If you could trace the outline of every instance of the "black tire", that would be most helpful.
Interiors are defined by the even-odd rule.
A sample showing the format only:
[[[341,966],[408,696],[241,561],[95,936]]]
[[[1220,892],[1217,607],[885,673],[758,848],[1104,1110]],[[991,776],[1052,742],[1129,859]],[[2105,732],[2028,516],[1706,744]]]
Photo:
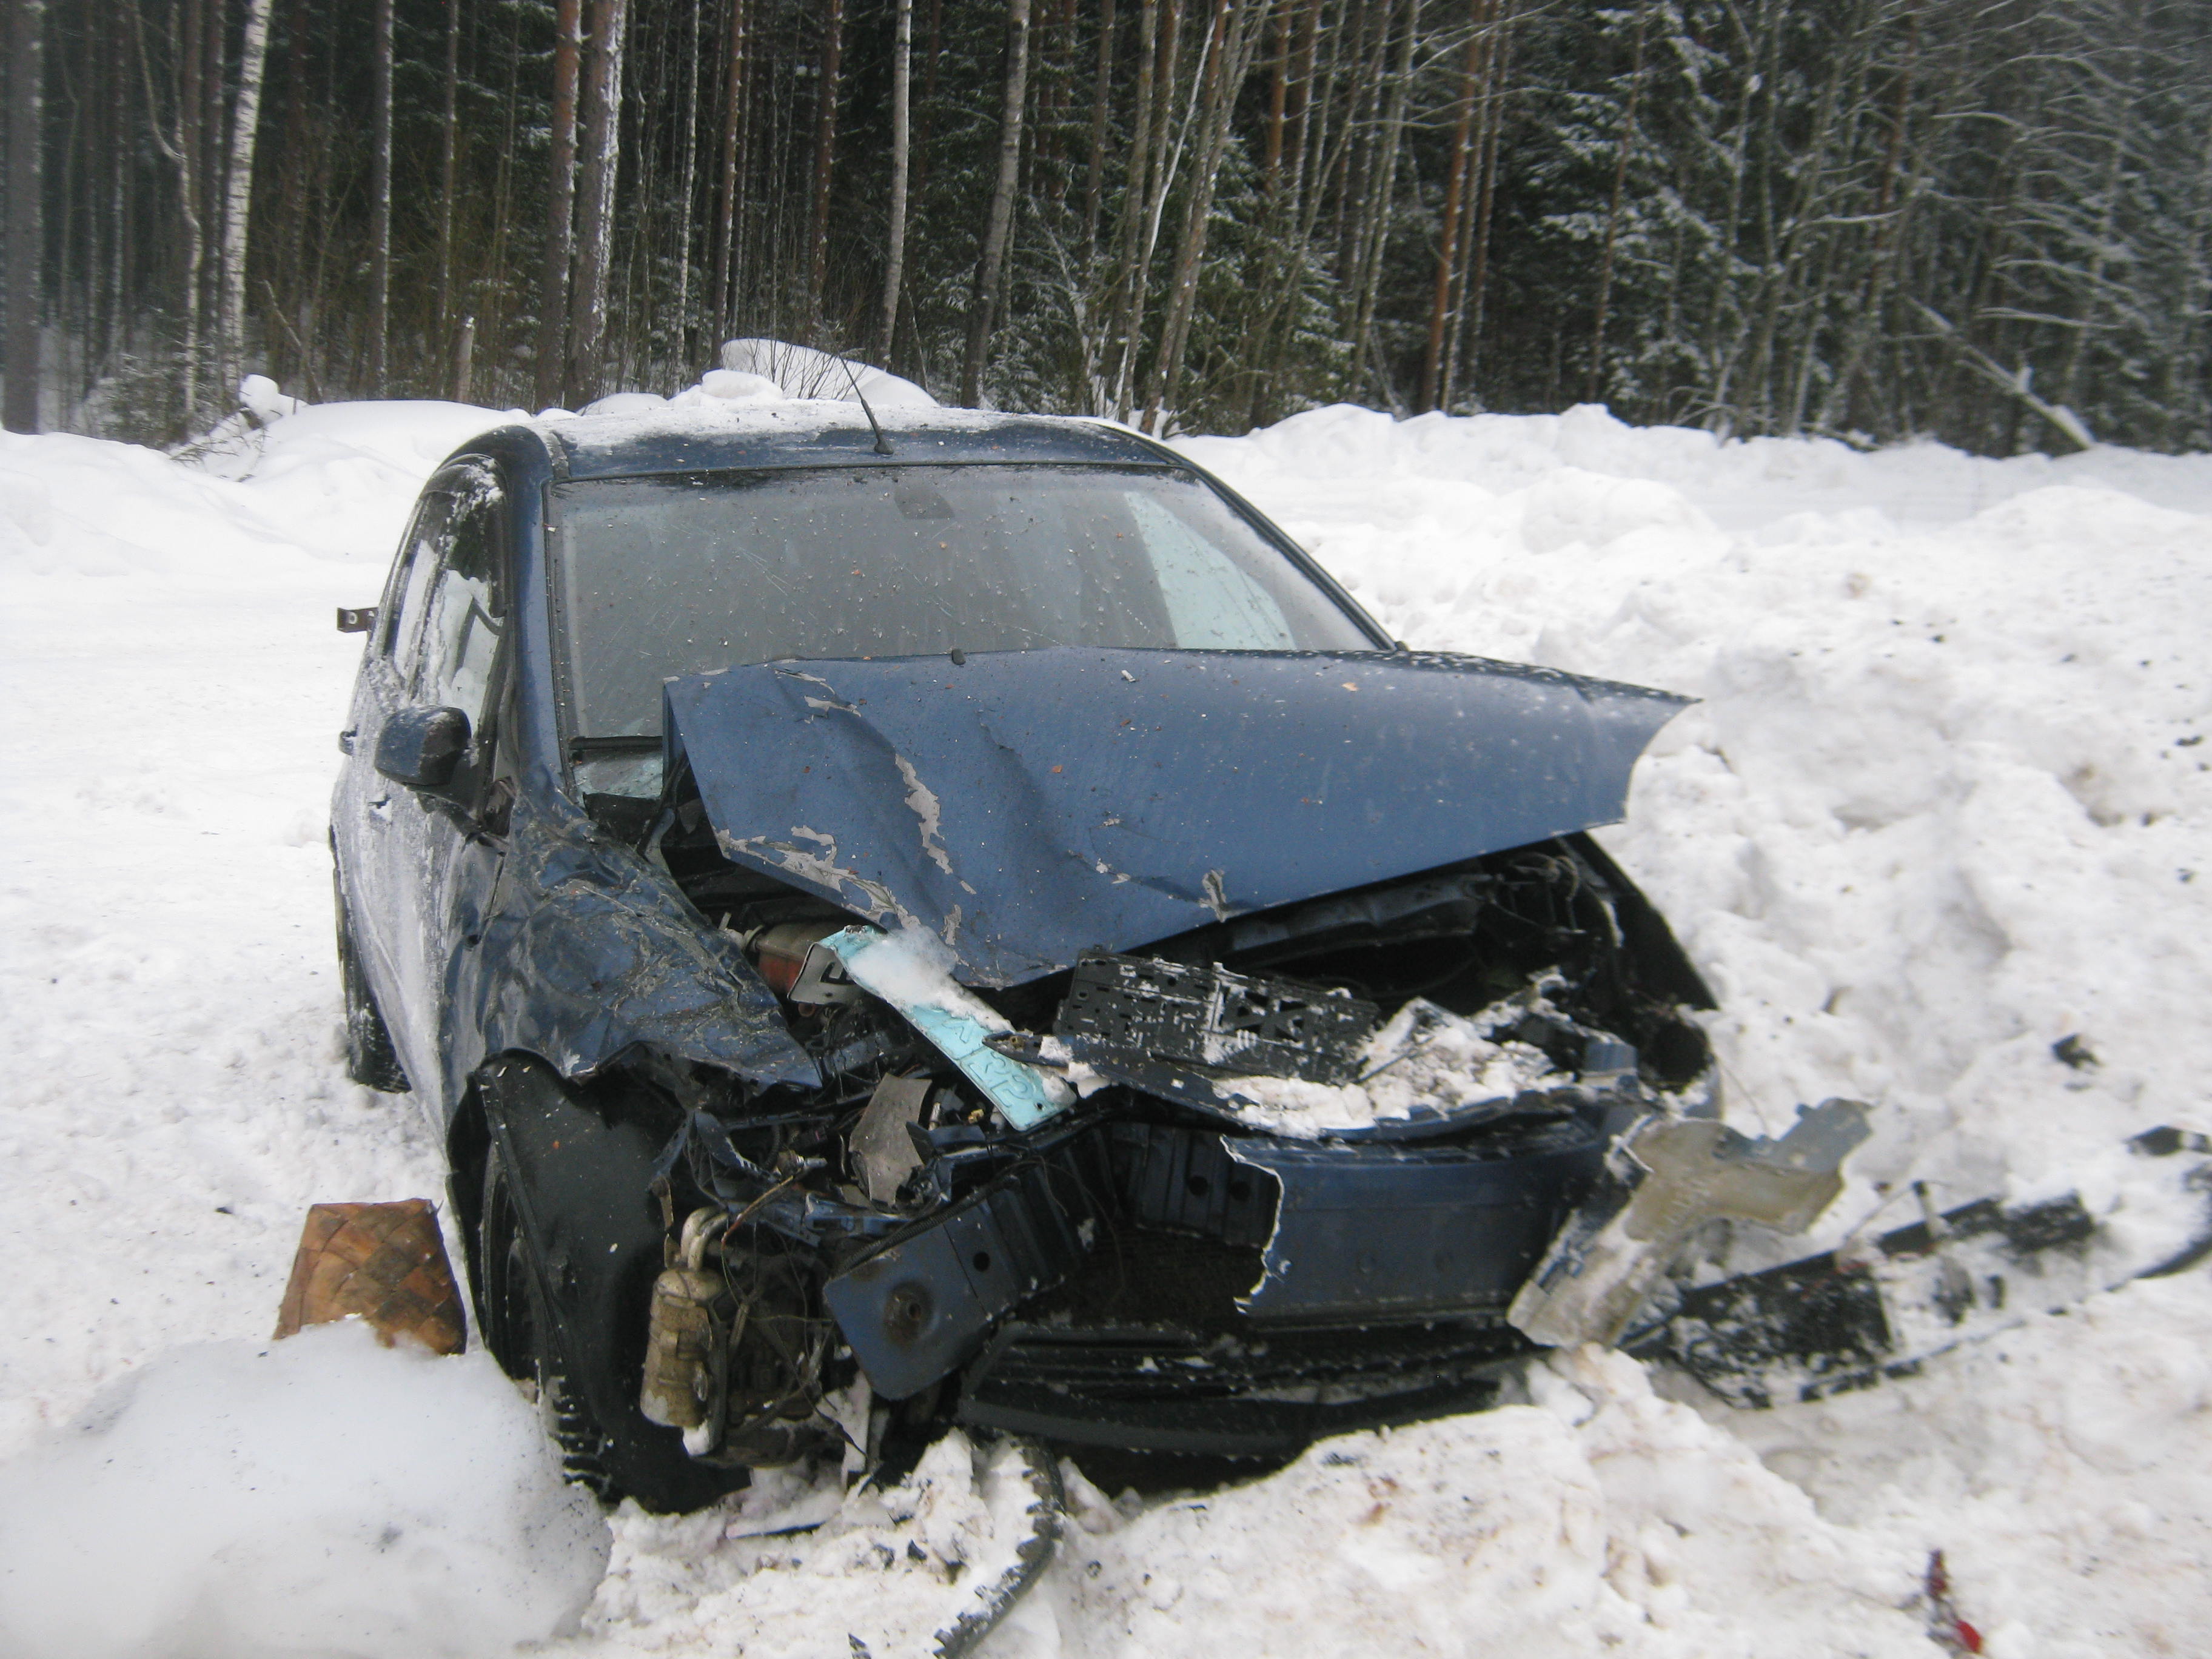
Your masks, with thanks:
[[[630,1380],[628,1398],[602,1415],[569,1380],[578,1374],[562,1352],[560,1334],[548,1308],[543,1272],[515,1206],[512,1190],[495,1143],[486,1150],[477,1255],[478,1318],[485,1344],[506,1372],[533,1395],[544,1430],[560,1449],[564,1474],[610,1505],[628,1496],[655,1513],[678,1513],[701,1508],[747,1483],[748,1472],[696,1463],[683,1450],[679,1436],[647,1422],[635,1405],[635,1378]]]
[[[344,1070],[350,1081],[383,1093],[410,1092],[411,1085],[399,1060],[387,1027],[368,983],[354,940],[343,891],[334,878],[337,949],[345,1007]]]

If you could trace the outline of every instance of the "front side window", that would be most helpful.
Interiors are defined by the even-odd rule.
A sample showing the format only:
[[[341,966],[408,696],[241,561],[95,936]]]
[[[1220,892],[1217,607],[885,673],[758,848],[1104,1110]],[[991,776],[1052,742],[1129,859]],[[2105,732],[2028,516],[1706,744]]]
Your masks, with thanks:
[[[503,621],[495,582],[493,505],[479,498],[457,500],[442,544],[435,580],[422,633],[423,674],[417,701],[428,705],[454,707],[467,714],[473,728],[480,726]]]
[[[1375,649],[1375,641],[1323,590],[1195,477],[1160,469],[988,465],[819,470],[579,481],[556,487],[558,595],[565,624],[572,732],[586,742],[658,734],[664,678],[782,659],[880,657],[1072,646],[1219,649]],[[633,761],[623,787],[642,787]]]
[[[385,604],[383,648],[391,658],[402,684],[411,681],[417,661],[427,590],[435,574],[439,545],[450,515],[451,498],[441,494],[426,495],[417,507]]]

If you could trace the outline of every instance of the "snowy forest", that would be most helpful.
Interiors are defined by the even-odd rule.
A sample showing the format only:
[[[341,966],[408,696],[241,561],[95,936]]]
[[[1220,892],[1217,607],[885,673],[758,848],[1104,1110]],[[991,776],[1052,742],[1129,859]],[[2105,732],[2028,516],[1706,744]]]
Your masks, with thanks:
[[[725,337],[774,336],[884,363],[949,403],[1115,416],[1162,431],[1237,431],[1340,399],[1395,411],[1545,411],[1601,401],[1625,420],[1881,443],[1925,434],[1988,455],[2121,443],[2172,452],[2212,444],[2212,35],[2202,0],[11,0],[8,129],[9,422],[173,444],[208,428],[251,371],[309,399],[411,396],[533,408],[690,384]]]

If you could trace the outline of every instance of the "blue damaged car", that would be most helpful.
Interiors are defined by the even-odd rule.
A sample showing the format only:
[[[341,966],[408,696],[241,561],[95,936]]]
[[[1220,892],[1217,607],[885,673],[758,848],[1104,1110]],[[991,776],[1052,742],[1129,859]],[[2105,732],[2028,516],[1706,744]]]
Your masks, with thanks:
[[[1651,1124],[1713,1133],[1705,989],[1659,916],[1585,832],[1621,817],[1632,764],[1681,698],[1395,643],[1280,530],[1178,453],[1123,428],[1078,420],[899,410],[797,401],[739,410],[508,424],[471,441],[428,481],[377,605],[339,618],[367,635],[332,815],[349,1071],[361,1083],[416,1094],[444,1134],[482,1340],[538,1399],[575,1476],[663,1510],[688,1508],[816,1451],[892,1457],[952,1423],[1139,1452],[1280,1458],[1327,1433],[1480,1407],[1531,1342],[1619,1332],[1654,1271],[1620,1231],[1621,1147]],[[1798,1206],[1840,1153],[1827,1143],[1774,1161]]]

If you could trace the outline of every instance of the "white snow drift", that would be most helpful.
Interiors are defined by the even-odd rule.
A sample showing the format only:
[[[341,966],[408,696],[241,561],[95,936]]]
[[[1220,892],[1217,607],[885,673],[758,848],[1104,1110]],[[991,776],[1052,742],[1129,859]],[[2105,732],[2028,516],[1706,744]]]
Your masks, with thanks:
[[[1670,725],[1638,771],[1628,823],[1604,838],[1673,919],[1723,1004],[1711,1022],[1736,1121],[1776,1133],[1798,1103],[1843,1093],[1873,1102],[1876,1127],[1822,1234],[1899,1223],[1911,1179],[1947,1203],[2074,1188],[2112,1214],[2137,1179],[2124,1137],[2161,1121],[2212,1130],[2212,460],[2112,452],[1995,463],[1928,445],[1886,453],[1622,427],[1603,413],[1404,422],[1340,408],[1186,447],[1281,520],[1404,639],[1656,684],[1705,700]],[[173,1402],[172,1443],[225,1433],[212,1403],[188,1425],[167,1378],[256,1365],[307,1203],[437,1192],[436,1142],[408,1105],[350,1089],[337,1074],[324,802],[359,641],[329,631],[332,605],[371,603],[414,488],[448,447],[493,414],[443,405],[324,407],[282,416],[208,471],[80,438],[0,439],[0,1219],[11,1267],[0,1288],[1,1534],[60,1536],[85,1514],[43,1470],[89,1441],[63,1425],[118,1376]],[[1616,1355],[1560,1356],[1531,1370],[1528,1401],[1483,1416],[1329,1443],[1272,1478],[1174,1503],[1109,1502],[1075,1479],[1079,1527],[1042,1586],[991,1643],[996,1656],[1331,1655],[1931,1656],[1920,1588],[1929,1551],[1947,1552],[1959,1605],[1998,1659],[2198,1652],[2212,1619],[2212,1277],[2202,1272],[2094,1298],[1868,1394],[1747,1416]],[[921,1522],[855,1515],[811,1540],[732,1538],[728,1514],[667,1522],[618,1515],[611,1570],[564,1651],[833,1653],[867,1630],[883,1659],[945,1607],[943,1574],[891,1547]],[[365,1525],[395,1504],[484,1502],[481,1527],[415,1529],[421,1584],[527,1584],[526,1498],[425,1477],[353,1504]],[[330,1347],[331,1382],[386,1397],[405,1376],[432,1437],[500,1419],[472,1380],[441,1396],[425,1361]],[[403,1639],[429,1653],[461,1627],[406,1601],[331,1617],[307,1639],[359,1653]],[[162,1656],[251,1650],[184,1622],[139,1646],[87,1619],[78,1649]],[[206,1553],[230,1501],[173,1480],[155,1488],[171,1532]],[[980,1538],[990,1473],[948,1442],[939,1504]],[[200,1577],[249,1603],[283,1577],[206,1553]],[[108,1589],[144,1534],[120,1512],[97,1522]],[[750,361],[701,392],[732,415],[761,390]],[[8,1615],[55,1631],[76,1603],[33,1597]]]
[[[608,1529],[589,1495],[567,1484],[535,1413],[489,1358],[380,1348],[365,1326],[343,1324],[309,1330],[283,1343],[218,1342],[168,1350],[110,1383],[73,1425],[0,1469],[0,1650],[15,1659],[118,1659],[142,1654],[467,1659],[570,1630],[606,1567]]]

